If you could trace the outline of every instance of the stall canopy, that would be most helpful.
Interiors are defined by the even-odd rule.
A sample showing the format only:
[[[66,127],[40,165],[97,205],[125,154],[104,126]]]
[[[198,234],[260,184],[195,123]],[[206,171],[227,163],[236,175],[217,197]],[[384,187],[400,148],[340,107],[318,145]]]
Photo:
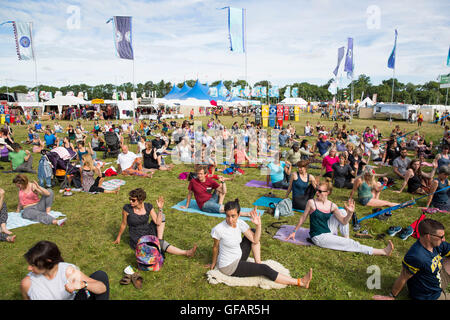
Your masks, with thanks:
[[[307,105],[307,101],[306,101],[302,98],[284,98],[280,103],[280,104],[289,105]]]
[[[58,96],[44,103],[44,107],[47,106],[58,106],[58,112],[61,113],[62,111],[62,107],[65,106],[76,106],[89,104],[89,102],[74,96]]]

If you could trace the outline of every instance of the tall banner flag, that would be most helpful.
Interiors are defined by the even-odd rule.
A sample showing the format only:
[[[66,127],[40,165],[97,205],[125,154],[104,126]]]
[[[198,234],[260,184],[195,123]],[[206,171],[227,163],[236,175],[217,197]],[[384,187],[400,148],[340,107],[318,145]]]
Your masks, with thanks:
[[[292,97],[297,98],[298,96],[298,87],[294,87],[293,89],[292,87],[292,91],[291,93]]]
[[[450,68],[450,46],[449,48],[447,60],[447,66],[449,66]]]
[[[284,94],[284,95],[286,98],[290,98],[291,96],[291,89],[289,85],[288,88],[287,86]]]
[[[336,95],[337,93],[337,84],[336,79],[333,79],[333,80],[330,84],[328,88],[328,90],[331,94]]]
[[[242,8],[225,7],[221,9],[228,8],[228,29],[230,44],[230,50],[239,53],[245,53],[246,50],[245,45],[245,23],[244,18],[245,16],[244,9]]]
[[[113,22],[114,40],[117,55],[122,59],[134,60],[133,50],[132,45],[132,30],[131,26],[132,26],[131,16],[115,16],[109,19],[106,23]]]
[[[333,72],[335,76],[337,76],[339,67],[343,58],[345,51],[345,47],[340,47],[338,50],[338,62],[336,67],[334,71]]]
[[[344,71],[347,72],[347,77],[351,77],[353,73],[353,66],[354,68],[353,61],[353,38],[348,38],[348,44],[346,57]]]
[[[19,60],[33,60],[35,59],[34,55],[32,39],[32,22],[25,22],[7,21],[0,24],[0,26],[7,23],[11,23],[13,25],[13,29],[16,45],[16,49]]]
[[[388,68],[395,69],[395,65],[396,49],[397,39],[398,33],[396,29],[395,30],[395,37],[394,46],[390,56],[389,55],[388,64]]]

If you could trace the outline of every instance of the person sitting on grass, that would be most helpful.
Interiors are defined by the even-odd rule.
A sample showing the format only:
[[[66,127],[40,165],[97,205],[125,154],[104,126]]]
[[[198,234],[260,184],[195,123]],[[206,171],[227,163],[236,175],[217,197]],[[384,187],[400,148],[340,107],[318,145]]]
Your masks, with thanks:
[[[156,148],[151,141],[147,141],[145,144],[146,148],[142,151],[143,165],[144,170],[145,172],[148,168],[152,171],[156,170],[167,171],[172,169],[173,168],[173,164],[163,165],[161,164],[162,160],[162,155],[158,154],[157,155],[157,150]]]
[[[82,157],[82,161],[83,165],[80,168],[80,172],[82,188],[84,192],[111,193],[117,194],[121,187],[119,187],[113,190],[106,190],[102,188],[102,184],[104,180],[105,175],[101,171],[99,166],[95,166],[92,157],[88,154],[84,154]],[[98,176],[94,179],[94,178],[95,176]]]
[[[424,195],[430,192],[431,183],[436,171],[437,163],[433,162],[433,168],[432,172],[428,173],[422,172],[420,160],[415,159],[411,161],[401,188],[393,192],[401,193],[405,188],[407,184],[408,188],[408,192],[414,194],[420,194]]]
[[[342,188],[353,189],[353,180],[356,174],[348,163],[348,162],[344,153],[339,154],[339,162],[332,164],[334,187],[338,188]]]
[[[299,228],[300,228],[309,216],[310,220],[310,237],[312,242],[319,247],[342,251],[355,252],[371,255],[390,256],[395,247],[391,240],[386,247],[382,249],[377,249],[369,246],[363,245],[349,238],[349,222],[352,218],[355,208],[355,202],[351,199],[344,205],[345,209],[340,209],[332,202],[328,198],[332,191],[332,186],[331,179],[318,182],[316,197],[315,199],[310,199],[307,204],[304,212],[294,230],[287,238],[287,240],[295,239],[295,235]],[[339,230],[342,236],[337,235]]]
[[[64,262],[59,249],[55,243],[48,241],[39,241],[25,253],[24,257],[28,264],[28,275],[21,281],[20,286],[22,296],[24,300],[109,300],[109,280],[107,274],[103,271],[96,271],[88,277],[76,266],[72,264]]]
[[[316,186],[316,181],[315,177],[307,172],[309,161],[305,160],[302,160],[296,163],[297,168],[297,172],[293,171],[290,177],[289,186],[284,197],[287,199],[292,189],[292,205],[293,209],[304,210],[310,195],[305,193],[311,184],[314,189]]]
[[[52,224],[62,226],[68,218],[57,220],[49,214],[51,210],[51,206],[53,202],[54,196],[52,189],[46,189],[40,186],[36,181],[30,182],[26,176],[22,174],[18,174],[13,180],[13,182],[19,190],[19,199],[16,213],[19,212],[23,209],[22,218],[48,225]],[[40,194],[41,198],[38,198]]]
[[[282,154],[279,152],[275,152],[273,156],[273,160],[267,165],[268,173],[266,183],[268,187],[271,183],[273,188],[287,189],[289,186],[289,178],[291,171],[292,167],[289,162],[281,161]]]
[[[236,277],[245,277],[264,276],[277,283],[288,285],[294,285],[308,289],[312,278],[312,268],[310,268],[308,273],[302,278],[293,278],[287,275],[281,274],[265,264],[261,263],[261,245],[260,241],[261,233],[261,217],[257,212],[256,207],[250,212],[251,220],[255,225],[256,229],[250,229],[249,225],[240,218],[240,208],[239,199],[225,203],[226,219],[214,227],[211,232],[211,235],[214,240],[213,249],[212,263],[205,266],[213,271],[217,267],[219,271],[226,275]],[[252,251],[255,262],[248,262],[247,259]]]
[[[450,295],[447,290],[450,283],[450,243],[445,241],[445,228],[443,224],[438,221],[431,219],[423,219],[418,226],[418,232],[421,236],[410,248],[407,252],[402,261],[402,268],[399,276],[395,281],[388,296],[377,295],[373,296],[373,300],[394,300],[400,293],[406,284],[408,288],[409,297],[415,300],[450,300]]]
[[[117,162],[118,166],[118,172],[119,174],[135,176],[140,176],[144,177],[151,178],[154,171],[144,172],[142,164],[142,158],[139,157],[134,153],[128,150],[128,145],[122,145],[122,152],[118,156]]]
[[[35,173],[37,172],[32,169],[33,159],[33,158],[29,150],[22,150],[22,147],[17,143],[13,143],[12,147],[14,151],[10,152],[9,151],[8,158],[10,162],[11,160],[11,167],[12,171],[17,172],[22,172]]]
[[[448,177],[450,173],[450,169],[449,164],[445,166],[441,166],[438,171],[438,177],[432,181],[431,185],[430,194],[431,194],[428,199],[426,207],[430,207],[430,205],[435,208],[448,212],[450,212],[450,203],[448,194],[450,193],[449,190],[441,192],[435,192],[441,189],[448,187],[449,185]]]
[[[365,206],[378,207],[390,207],[398,205],[400,203],[395,203],[385,200],[379,199],[380,193],[384,189],[384,185],[374,179],[376,175],[374,171],[371,166],[366,166],[363,171],[362,175],[358,176],[354,181],[352,190],[349,197],[351,199],[353,199],[354,194],[357,190],[358,194],[358,201],[361,205]],[[388,180],[387,177],[383,177],[384,184],[386,184]]]
[[[212,213],[224,212],[223,202],[227,191],[226,184],[223,177],[219,176],[220,185],[212,179],[207,177],[208,172],[206,166],[198,165],[195,170],[197,177],[190,180],[188,188],[189,192],[188,192],[186,205],[180,207],[183,209],[188,209],[193,194],[197,204],[201,211]],[[214,190],[212,194],[209,192]]]
[[[7,229],[6,225],[8,218],[8,214],[7,207],[4,197],[5,199],[5,193],[4,189],[0,188],[0,228],[1,226],[0,233],[0,241],[14,242],[16,237],[17,236],[11,234],[13,233]]]
[[[180,249],[170,244],[165,240],[163,239],[165,227],[165,216],[163,213],[164,199],[161,195],[156,202],[158,207],[158,211],[155,210],[152,204],[145,202],[147,193],[141,188],[130,190],[129,197],[129,204],[125,204],[122,211],[122,220],[117,237],[113,244],[120,244],[122,235],[128,224],[129,230],[129,244],[132,249],[135,250],[138,242],[141,237],[147,235],[157,236],[160,242],[162,250],[165,252],[176,255],[183,255],[189,257],[193,257],[197,249],[197,245],[195,245],[190,249],[186,250]]]
[[[45,132],[44,138],[46,146],[46,148],[51,149],[56,146],[58,145],[58,140],[59,140],[55,135],[50,129],[46,129]]]

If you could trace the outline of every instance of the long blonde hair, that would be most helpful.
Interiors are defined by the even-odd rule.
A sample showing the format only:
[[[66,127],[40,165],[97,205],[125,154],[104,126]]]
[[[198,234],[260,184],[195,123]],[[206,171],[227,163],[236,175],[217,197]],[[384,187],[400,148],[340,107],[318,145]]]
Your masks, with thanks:
[[[93,160],[90,154],[84,154],[82,157],[83,162],[83,166],[85,166],[89,167],[90,170],[93,171],[95,170],[95,168]]]

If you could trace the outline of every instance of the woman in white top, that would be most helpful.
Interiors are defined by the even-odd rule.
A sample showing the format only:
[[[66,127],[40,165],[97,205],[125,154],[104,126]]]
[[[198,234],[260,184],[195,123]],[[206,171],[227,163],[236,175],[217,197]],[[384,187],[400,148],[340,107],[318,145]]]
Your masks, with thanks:
[[[20,285],[22,296],[24,300],[109,300],[109,280],[107,274],[102,271],[97,271],[88,277],[83,273],[73,264],[65,263],[56,244],[48,241],[40,241],[31,248],[24,256],[28,264],[29,274],[22,280]]]
[[[184,136],[181,140],[181,141],[172,152],[172,155],[176,155],[178,159],[181,163],[191,163],[192,161],[192,149],[190,141],[188,136]]]
[[[212,228],[211,235],[214,239],[212,263],[206,266],[212,270],[217,267],[222,273],[230,276],[241,277],[264,276],[277,283],[288,285],[295,285],[302,287],[309,288],[309,284],[312,278],[312,269],[302,278],[295,279],[277,272],[268,266],[261,263],[260,245],[261,227],[261,221],[260,216],[257,212],[256,207],[250,212],[251,220],[256,226],[256,229],[250,229],[247,223],[240,219],[240,207],[238,199],[225,203],[224,209],[226,214],[226,220]],[[246,262],[251,250],[252,250],[255,262]],[[244,238],[240,237],[243,232]]]

